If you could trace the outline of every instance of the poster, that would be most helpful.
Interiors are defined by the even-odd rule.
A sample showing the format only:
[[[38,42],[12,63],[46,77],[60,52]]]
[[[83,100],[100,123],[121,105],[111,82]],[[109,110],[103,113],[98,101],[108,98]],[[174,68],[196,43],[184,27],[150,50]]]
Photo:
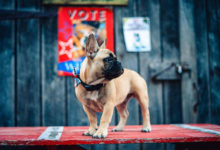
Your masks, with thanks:
[[[85,57],[85,44],[87,36],[90,32],[94,32],[99,45],[106,39],[106,48],[110,49],[110,50],[114,51],[113,30],[113,13],[112,9],[108,8],[82,7],[61,7],[58,11],[58,76],[72,76],[72,74],[74,67],[78,70],[76,71],[79,72],[80,66]]]
[[[148,17],[129,17],[127,18],[123,18],[123,29],[125,42],[126,48],[128,52],[146,52],[151,50],[150,30],[150,21]]]

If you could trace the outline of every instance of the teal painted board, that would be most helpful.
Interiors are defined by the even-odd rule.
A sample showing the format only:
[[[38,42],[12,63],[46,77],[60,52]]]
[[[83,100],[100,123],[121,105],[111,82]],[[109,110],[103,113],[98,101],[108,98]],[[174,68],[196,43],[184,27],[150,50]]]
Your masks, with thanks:
[[[209,84],[210,80],[209,75],[209,53],[207,35],[207,24],[206,24],[208,17],[207,19],[206,8],[206,0],[203,0],[199,1],[195,1],[194,4],[196,9],[194,9],[194,16],[198,16],[194,18],[195,37],[196,43],[196,51],[197,57],[196,55],[197,63],[197,81],[200,93],[199,98],[200,98],[198,107],[197,112],[197,122],[200,123],[206,123],[211,122],[211,118],[210,117],[211,113],[210,101],[211,103],[210,96],[210,91]],[[206,23],[201,23],[201,22],[205,22]]]
[[[16,28],[17,28],[17,38],[16,43],[17,48],[16,57],[16,89],[17,94],[16,101],[17,99],[16,106],[16,122],[17,126],[39,126],[40,124],[40,83],[41,85],[40,76],[40,67],[41,69],[40,60],[40,51],[39,20],[37,19],[26,19],[22,20],[18,20]],[[19,5],[24,1],[19,1],[17,4],[17,10],[38,10],[34,5],[30,5],[24,8],[23,5]]]
[[[162,58],[163,62],[168,62],[173,63],[171,62],[179,63],[180,59],[179,40],[179,33],[178,12],[178,1],[174,1],[164,0],[165,1],[161,1],[161,28],[162,54]],[[181,90],[180,81],[175,81],[171,82],[165,81],[163,84],[163,90],[164,112],[164,123],[181,123],[182,121],[182,115],[181,94]],[[172,113],[175,112],[174,114]]]
[[[83,109],[83,107],[81,103],[77,98],[75,92],[74,82],[74,78],[72,77],[66,77],[67,83],[67,125],[72,126],[88,126],[89,124],[89,122],[86,114]]]
[[[38,26],[39,22],[37,19],[27,19],[23,20],[19,20],[17,24],[17,60],[16,64],[18,69],[16,71],[17,77],[16,81],[17,85],[16,89],[17,89],[17,125],[20,126],[35,126],[40,125],[40,83],[40,56],[39,35],[37,34],[39,30]]]
[[[0,98],[1,96],[0,105],[0,116],[1,120],[0,122],[0,126],[14,126],[15,124],[14,118],[15,118],[14,114],[15,114],[14,110],[15,92],[15,55],[14,42],[15,38],[14,29],[14,21],[4,20],[0,22],[0,35],[1,39],[0,43],[0,58],[1,62],[0,77]],[[14,7],[14,1],[12,0],[10,1],[0,1],[0,9],[13,9]]]
[[[43,125],[51,125],[55,126],[66,125],[66,92],[65,78],[63,77],[59,77],[57,74],[57,64],[58,60],[57,47],[58,43],[57,42],[57,20],[56,16],[51,18],[45,19],[42,20],[42,119]]]
[[[17,7],[20,8],[21,8],[25,10],[40,10],[40,8],[42,5],[41,0],[17,0]]]
[[[7,10],[10,9],[14,9],[15,7],[15,0],[3,0],[1,1],[0,2],[0,9],[6,10],[5,9]]]
[[[196,55],[196,47],[194,23],[194,16],[193,18],[194,13],[194,9],[195,9],[193,0],[180,0],[179,3],[179,24],[180,54],[180,58],[181,64],[189,64],[189,65],[191,69],[190,76],[189,73],[183,73],[181,76],[181,89],[182,109],[182,114],[183,122],[186,123],[195,123],[196,121],[196,116],[197,114],[194,109],[195,105],[196,104],[198,100],[197,99],[196,90],[194,86],[197,84],[197,76]]]
[[[1,41],[4,44],[0,44],[0,54],[1,66],[2,66],[0,70],[0,98],[1,96],[0,105],[0,116],[1,120],[0,122],[0,126],[13,126],[15,125],[14,118],[14,105],[15,91],[14,93],[15,87],[14,88],[15,83],[14,78],[15,77],[14,70],[15,72],[14,63],[15,59],[14,50],[14,32],[13,34],[14,28],[14,22],[12,21],[1,21],[0,24],[0,28],[4,31],[0,33]]]
[[[207,33],[208,38],[209,56],[209,60],[210,64],[209,65],[210,69],[209,74],[210,72],[210,89],[211,107],[211,122],[216,124],[220,124],[220,116],[219,118],[220,110],[220,98],[219,94],[220,84],[220,27],[219,29],[220,23],[220,11],[219,13],[220,7],[220,1],[216,0],[211,0],[213,1],[207,1],[207,16],[208,18],[207,23],[208,35]]]

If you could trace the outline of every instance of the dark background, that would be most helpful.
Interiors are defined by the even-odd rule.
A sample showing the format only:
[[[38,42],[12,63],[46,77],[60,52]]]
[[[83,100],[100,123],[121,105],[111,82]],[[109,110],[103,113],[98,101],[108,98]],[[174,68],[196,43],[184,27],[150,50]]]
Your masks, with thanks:
[[[150,112],[152,124],[197,123],[207,123],[220,124],[220,31],[220,0],[129,0],[128,6],[112,6],[114,13],[114,24],[115,50],[119,59],[125,67],[132,69],[140,73],[147,80],[150,99]],[[57,72],[57,18],[56,13],[58,6],[48,5],[43,5],[41,0],[0,0],[0,65],[0,126],[83,126],[88,125],[87,117],[84,112],[81,105],[75,97],[74,88],[74,81],[72,77],[58,77]],[[122,26],[122,18],[137,16],[149,17],[151,22],[151,37],[152,49],[150,52],[138,53],[130,53],[126,52]],[[155,148],[156,149],[169,149],[173,146],[169,144],[131,144],[127,145],[101,145],[87,146],[86,149],[110,149],[114,148],[135,149]],[[130,114],[127,124],[141,124],[142,120],[139,106],[136,100],[130,100],[128,108]],[[172,63],[181,64],[187,64],[191,70],[191,73],[186,72],[180,75],[176,73],[174,67],[160,75],[155,82],[151,78],[153,73],[160,71]],[[115,111],[112,121],[112,125],[117,124],[119,117]],[[4,14],[7,9],[8,13]]]

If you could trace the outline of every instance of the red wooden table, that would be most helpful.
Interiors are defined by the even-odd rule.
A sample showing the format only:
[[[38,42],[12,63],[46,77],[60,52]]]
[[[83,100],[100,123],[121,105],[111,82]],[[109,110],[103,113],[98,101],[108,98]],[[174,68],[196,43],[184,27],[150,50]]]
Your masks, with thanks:
[[[138,143],[171,143],[194,142],[215,142],[219,143],[220,139],[220,126],[216,125],[208,124],[179,124],[175,125],[152,125],[152,132],[148,133],[141,132],[141,126],[126,126],[123,132],[111,132],[112,127],[109,128],[109,133],[107,138],[103,139],[95,139],[90,136],[82,136],[82,133],[88,129],[88,127],[35,127],[0,127],[0,145],[46,145],[68,145],[91,144],[105,144]]]

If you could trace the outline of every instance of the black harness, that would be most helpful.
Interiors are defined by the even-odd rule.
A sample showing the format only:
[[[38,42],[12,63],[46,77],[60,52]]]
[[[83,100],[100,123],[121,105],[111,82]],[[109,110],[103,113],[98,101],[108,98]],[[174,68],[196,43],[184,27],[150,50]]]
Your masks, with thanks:
[[[75,86],[78,86],[80,84],[88,91],[92,91],[99,90],[105,85],[103,84],[91,85],[87,84],[81,80],[80,75],[76,73],[76,71],[74,68],[74,74],[73,75],[75,79]]]

